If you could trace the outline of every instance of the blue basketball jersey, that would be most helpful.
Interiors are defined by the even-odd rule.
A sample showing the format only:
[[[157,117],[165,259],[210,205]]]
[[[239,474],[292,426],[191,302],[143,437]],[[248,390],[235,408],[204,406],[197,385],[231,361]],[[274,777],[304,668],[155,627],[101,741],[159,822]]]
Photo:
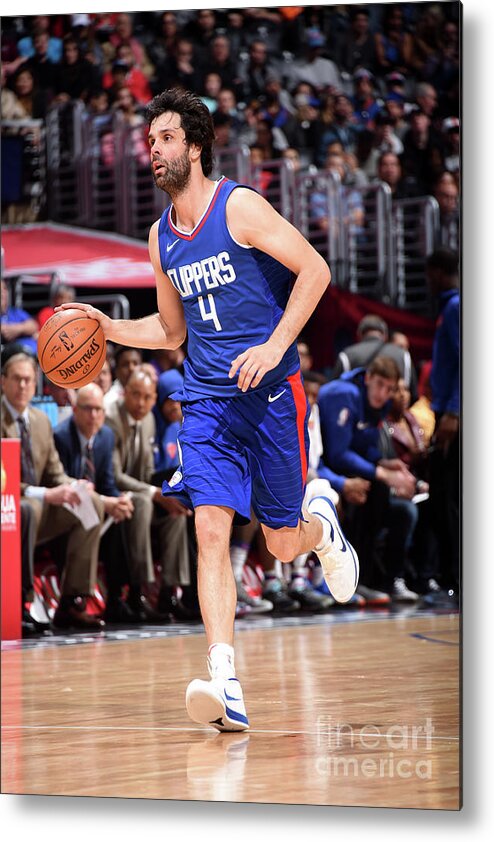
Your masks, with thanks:
[[[188,332],[188,356],[184,364],[185,376],[182,399],[190,401],[206,397],[242,396],[235,378],[231,381],[228,376],[232,361],[245,350],[268,340],[282,317],[289,297],[290,271],[282,264],[258,249],[237,243],[231,235],[226,222],[226,203],[233,190],[240,185],[223,177],[216,182],[213,195],[204,213],[192,232],[186,233],[177,228],[172,221],[173,205],[165,211],[160,220],[158,237],[162,269],[181,296]],[[288,349],[278,366],[264,376],[258,389],[277,384],[300,369],[295,341]]]

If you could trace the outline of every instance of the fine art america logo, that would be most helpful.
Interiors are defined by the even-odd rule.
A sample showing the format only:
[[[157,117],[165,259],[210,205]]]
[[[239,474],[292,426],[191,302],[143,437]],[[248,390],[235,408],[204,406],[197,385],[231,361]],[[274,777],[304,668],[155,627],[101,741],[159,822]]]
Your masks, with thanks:
[[[316,761],[316,771],[320,776],[336,778],[356,778],[405,779],[416,778],[427,781],[432,780],[432,764],[431,753],[434,728],[431,719],[427,718],[423,724],[405,725],[396,724],[384,727],[373,724],[362,725],[356,728],[348,723],[337,722],[329,716],[324,715],[317,718],[317,741],[318,753]]]
[[[100,349],[100,345],[94,338],[89,347],[76,362],[63,368],[59,368],[58,372],[65,381],[69,377],[79,372],[83,375],[89,368],[89,361]]]

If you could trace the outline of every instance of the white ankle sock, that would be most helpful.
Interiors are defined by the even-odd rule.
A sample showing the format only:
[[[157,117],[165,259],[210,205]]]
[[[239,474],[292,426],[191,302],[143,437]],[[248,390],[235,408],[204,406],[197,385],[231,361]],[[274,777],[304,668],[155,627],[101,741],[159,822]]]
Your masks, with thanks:
[[[217,643],[210,646],[208,652],[208,666],[210,674],[212,678],[235,678],[234,654],[234,650],[232,646],[224,643]]]

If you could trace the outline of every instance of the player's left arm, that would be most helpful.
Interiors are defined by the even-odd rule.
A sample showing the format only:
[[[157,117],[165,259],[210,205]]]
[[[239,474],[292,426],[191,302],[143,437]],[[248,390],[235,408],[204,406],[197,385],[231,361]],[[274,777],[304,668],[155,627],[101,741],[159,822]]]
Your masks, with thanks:
[[[250,387],[256,387],[266,373],[277,366],[288,348],[297,337],[311,315],[330,281],[331,275],[327,264],[296,228],[284,219],[263,197],[251,190],[239,188],[232,192],[227,204],[227,219],[230,231],[237,242],[254,247],[268,254],[283,264],[297,276],[283,316],[267,342],[247,349],[233,360],[229,375],[232,379],[239,370],[238,387],[245,392]]]

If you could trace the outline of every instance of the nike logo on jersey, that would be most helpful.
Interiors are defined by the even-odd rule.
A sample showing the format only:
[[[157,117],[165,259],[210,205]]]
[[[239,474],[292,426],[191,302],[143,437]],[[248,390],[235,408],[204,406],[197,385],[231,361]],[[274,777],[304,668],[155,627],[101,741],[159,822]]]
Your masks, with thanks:
[[[166,245],[166,249],[167,253],[179,242],[179,238],[177,238],[173,243],[169,244]]]
[[[273,402],[275,401],[283,395],[286,391],[286,389],[284,389],[284,390],[277,394],[278,395],[272,396],[270,393],[268,397],[268,402]]]

